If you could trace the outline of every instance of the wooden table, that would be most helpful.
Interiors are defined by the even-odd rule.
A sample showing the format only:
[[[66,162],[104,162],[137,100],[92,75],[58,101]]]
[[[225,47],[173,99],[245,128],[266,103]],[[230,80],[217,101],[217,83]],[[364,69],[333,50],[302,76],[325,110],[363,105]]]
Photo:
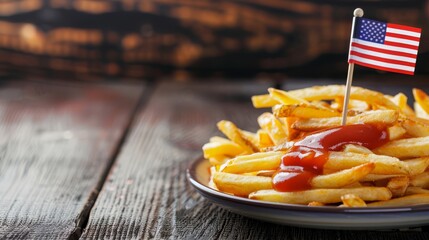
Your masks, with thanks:
[[[186,169],[190,162],[201,155],[201,147],[209,137],[218,133],[215,127],[216,122],[222,119],[232,120],[243,129],[255,130],[257,126],[255,118],[264,110],[254,110],[250,102],[250,95],[264,93],[269,83],[232,82],[190,83],[162,82],[155,84],[139,83],[96,83],[48,81],[1,81],[0,90],[0,239],[93,239],[328,239],[429,239],[429,233],[425,227],[404,231],[341,231],[309,229],[277,225],[247,218],[226,211],[202,198],[186,180]],[[410,93],[413,82],[398,84],[382,82],[372,82],[370,87],[392,93],[398,90]],[[328,80],[306,81],[291,80],[285,83],[285,87],[290,89],[316,84],[327,84]]]

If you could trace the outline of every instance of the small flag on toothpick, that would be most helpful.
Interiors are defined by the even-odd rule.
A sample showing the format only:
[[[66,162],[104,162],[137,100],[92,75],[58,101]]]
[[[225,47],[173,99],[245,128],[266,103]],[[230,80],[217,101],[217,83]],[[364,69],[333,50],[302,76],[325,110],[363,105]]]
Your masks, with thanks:
[[[421,33],[421,29],[407,26],[382,22],[359,17],[355,19],[355,26],[349,53],[349,63],[353,63],[364,66],[381,70],[405,74],[414,75],[415,66]]]
[[[348,69],[347,80],[344,98],[342,117],[342,125],[346,125],[348,104],[350,95],[354,69],[354,64],[360,65],[376,69],[405,74],[414,75],[416,61],[421,33],[421,29],[407,26],[383,22],[362,18],[364,13],[362,9],[356,8],[353,13],[352,27],[348,61],[349,65]]]

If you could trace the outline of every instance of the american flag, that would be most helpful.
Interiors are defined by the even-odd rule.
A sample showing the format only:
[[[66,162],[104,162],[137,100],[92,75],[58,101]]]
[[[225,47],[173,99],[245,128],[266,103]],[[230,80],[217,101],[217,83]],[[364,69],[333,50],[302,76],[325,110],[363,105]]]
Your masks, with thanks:
[[[415,66],[419,44],[421,33],[421,29],[402,25],[388,23],[357,17],[356,18],[354,31],[350,47],[348,62],[364,66],[381,70],[406,74],[414,75]]]

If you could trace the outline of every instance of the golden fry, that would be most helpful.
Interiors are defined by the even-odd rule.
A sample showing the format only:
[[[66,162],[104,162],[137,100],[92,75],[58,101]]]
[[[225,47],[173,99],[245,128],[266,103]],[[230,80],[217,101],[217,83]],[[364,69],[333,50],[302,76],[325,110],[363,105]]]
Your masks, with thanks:
[[[398,112],[391,110],[375,110],[373,111],[368,111],[358,115],[350,117],[347,117],[347,124],[357,124],[361,123],[370,124],[376,124],[390,126],[396,122],[398,118]],[[294,123],[293,128],[298,130],[305,131],[313,131],[332,127],[336,127],[341,126],[341,117],[330,117],[328,118],[318,118],[302,119],[298,120]]]
[[[407,206],[423,204],[429,204],[429,194],[414,194],[416,195],[411,195],[403,197],[391,199],[392,200],[382,201],[367,204],[368,207],[396,207]]]
[[[263,114],[259,116],[257,120],[261,129],[265,130],[270,136],[273,142],[277,145],[282,143],[288,140],[288,135],[287,133],[283,127],[281,121],[274,116],[273,114],[269,113],[263,113]]]
[[[415,116],[415,114],[413,110],[409,105],[408,107],[407,101],[408,99],[406,95],[402,93],[399,93],[393,97],[390,97],[389,99],[398,106],[405,115],[410,116]]]
[[[429,190],[428,189],[424,189],[420,187],[417,187],[409,186],[406,191],[405,194],[406,195],[422,194],[424,193],[429,194]]]
[[[410,183],[410,179],[406,176],[403,176],[399,177],[395,177],[389,180],[389,181],[387,184],[387,188],[392,192],[392,196],[395,197],[402,197],[405,193]]]
[[[423,158],[418,158],[407,160],[402,161],[405,162],[408,166],[409,171],[409,175],[412,176],[418,175],[422,173],[428,168],[429,164],[429,157],[421,157]]]
[[[413,137],[422,137],[429,136],[429,122],[427,122],[427,120],[414,117],[412,118],[411,117],[404,119],[402,122],[402,126],[406,131],[406,133]]]
[[[249,158],[242,161],[243,157],[238,157],[230,160],[221,168],[222,172],[233,173],[243,173],[254,172],[264,170],[274,170],[278,168],[280,164],[283,153],[281,152],[270,152],[270,154],[264,153],[256,153],[251,155],[245,156],[248,157],[252,156],[254,158]]]
[[[295,192],[278,192],[274,190],[260,190],[249,194],[249,198],[259,200],[273,202],[287,203],[292,204],[308,204],[312,202],[320,202],[325,204],[330,203],[337,203],[341,202],[341,196],[348,194],[353,194],[359,197],[365,201],[374,201],[387,200],[391,198],[391,192],[387,188],[381,187],[363,187],[359,188],[335,189],[315,189],[303,191]]]
[[[395,125],[388,128],[389,139],[392,140],[396,140],[402,138],[407,132],[408,131],[404,128],[398,125]]]
[[[307,101],[301,98],[294,96],[290,94],[285,91],[277,89],[271,88],[268,89],[268,90],[271,97],[280,103],[286,105],[304,103],[308,103]]]
[[[290,94],[299,97],[308,101],[321,100],[332,100],[339,97],[344,97],[345,87],[342,85],[329,85],[327,86],[318,86],[290,91],[287,92]],[[352,87],[351,90],[350,99],[362,100],[371,104],[374,104],[386,107],[387,108],[395,110],[399,110],[399,107],[387,98],[381,93],[359,87]]]
[[[410,185],[415,187],[419,187],[427,189],[428,187],[429,189],[429,172],[425,172],[418,175],[411,177]]]
[[[372,150],[374,153],[384,155],[400,158],[400,159],[413,158],[423,156],[429,156],[429,136],[427,137],[411,138],[403,139],[392,141],[380,147]]]
[[[269,94],[263,94],[265,95],[260,95],[252,96],[251,101],[252,99],[253,106],[256,108],[268,108],[273,106],[279,104],[279,102],[271,97]]]
[[[414,107],[415,117],[416,117],[424,119],[429,119],[429,114],[420,106],[418,102],[414,102]]]
[[[420,89],[414,88],[412,92],[413,92],[413,95],[416,101],[423,110],[428,114],[429,114],[429,97],[424,91]]]
[[[231,156],[236,156],[240,154],[244,151],[242,147],[239,145],[231,141],[227,141],[229,142],[211,142],[207,143],[202,147],[204,155],[204,157],[208,159],[209,158],[219,156],[226,156],[224,155]]]
[[[252,176],[248,176],[237,174],[226,173],[220,172],[215,172],[213,176],[213,181],[217,187],[220,191],[230,193],[239,196],[246,196],[251,193],[259,190],[266,189],[272,189],[272,181],[270,177]]]
[[[372,162],[376,165],[372,173],[377,174],[408,174],[409,172],[408,165],[396,158],[381,155],[371,154],[365,154],[337,152],[331,152],[328,159],[324,166],[324,168],[336,170],[348,169],[365,163]]]
[[[363,164],[352,168],[343,170],[335,173],[324,175],[316,176],[311,180],[311,184],[313,188],[339,188],[357,182],[371,172],[375,168],[375,164],[370,162],[370,163]]]
[[[276,117],[295,117],[307,119],[310,118],[319,118],[336,117],[341,115],[339,112],[332,110],[324,108],[320,108],[315,106],[303,103],[299,104],[287,105],[277,105],[273,107],[273,112]]]
[[[263,130],[264,129],[259,129],[256,134],[257,135],[258,145],[259,149],[261,149],[274,146],[274,144],[270,136],[267,131]]]
[[[250,153],[257,152],[258,150],[257,146],[254,146],[253,143],[245,139],[242,134],[240,130],[240,129],[237,128],[235,124],[229,121],[221,120],[217,125],[220,131],[224,134],[232,141],[236,143],[242,147],[244,151],[242,152],[246,153]]]

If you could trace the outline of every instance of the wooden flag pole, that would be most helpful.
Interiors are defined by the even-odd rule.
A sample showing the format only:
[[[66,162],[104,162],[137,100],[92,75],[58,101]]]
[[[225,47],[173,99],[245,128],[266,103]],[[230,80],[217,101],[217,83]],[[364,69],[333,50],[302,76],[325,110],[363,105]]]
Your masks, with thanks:
[[[345,93],[344,96],[343,108],[342,117],[342,125],[346,125],[347,118],[347,114],[349,101],[353,76],[354,67],[354,63],[349,63],[348,68],[347,80]],[[352,24],[350,42],[349,51],[350,51],[355,25],[355,18],[358,17],[362,17],[364,13],[362,9],[360,8],[356,8],[353,13],[353,15],[354,15]]]

